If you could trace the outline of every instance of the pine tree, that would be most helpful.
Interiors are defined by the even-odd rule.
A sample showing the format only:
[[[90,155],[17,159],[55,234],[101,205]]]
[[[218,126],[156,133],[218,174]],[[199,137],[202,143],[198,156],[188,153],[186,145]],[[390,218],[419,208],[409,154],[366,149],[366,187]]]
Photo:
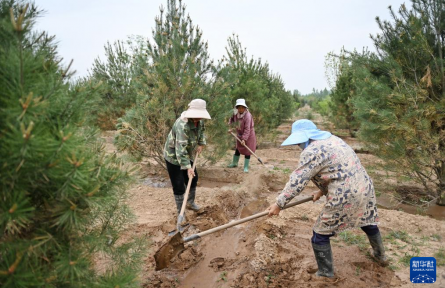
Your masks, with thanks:
[[[372,38],[378,52],[353,53],[349,59],[354,62],[357,94],[354,98],[357,116],[361,123],[360,134],[365,141],[372,144],[371,148],[380,156],[415,180],[419,181],[436,198],[439,205],[445,205],[445,73],[444,69],[445,37],[445,0],[412,0],[412,10],[407,10],[404,4],[400,7],[398,15],[390,8],[393,22],[376,20],[382,32]]]
[[[192,19],[186,13],[185,7],[181,1],[167,0],[167,8],[160,7],[160,14],[155,20],[155,28],[152,32],[154,40],[137,39],[134,50],[135,63],[134,82],[137,95],[136,104],[134,108],[127,111],[126,115],[119,120],[118,128],[120,133],[117,138],[118,147],[140,157],[144,156],[154,158],[160,165],[165,166],[163,151],[165,140],[175,120],[186,110],[191,100],[199,98],[207,101],[207,108],[212,118],[211,122],[206,120],[206,134],[209,144],[218,143],[205,149],[204,154],[214,160],[224,155],[227,148],[222,139],[226,138],[226,124],[224,120],[230,112],[231,103],[228,97],[228,90],[230,83],[223,81],[208,54],[208,44],[203,42],[201,29],[193,24]]]
[[[54,39],[46,33],[34,33],[32,28],[40,12],[35,6],[12,0],[0,0],[0,213],[0,287],[7,287],[124,287],[135,287],[141,246],[128,243],[117,243],[121,233],[131,218],[131,213],[124,204],[125,196],[124,189],[129,179],[131,170],[127,169],[117,157],[106,155],[91,129],[81,126],[90,97],[97,92],[97,84],[85,85],[69,84],[70,75],[69,68],[61,65]],[[108,259],[105,272],[99,274],[95,266],[100,258]]]
[[[245,47],[244,49],[238,37],[234,35],[228,39],[227,55],[223,58],[225,65],[221,70],[227,82],[233,83],[230,90],[231,99],[231,103],[235,103],[236,99],[241,98],[246,99],[250,110],[254,117],[255,125],[255,129],[258,136],[264,135],[281,124],[282,120],[289,118],[296,109],[297,106],[290,91],[285,90],[284,83],[279,75],[271,72],[268,63],[262,63],[261,59],[256,60],[252,58],[248,59]]]
[[[103,82],[99,89],[100,97],[98,103],[94,103],[96,108],[93,112],[96,122],[101,129],[106,130],[114,129],[118,118],[124,115],[126,110],[135,104],[136,98],[135,85],[133,85],[133,65],[132,56],[122,41],[116,41],[112,46],[109,42],[105,47],[105,62],[99,58],[95,58],[89,79],[95,82]]]
[[[331,70],[330,76],[334,78],[335,84],[330,95],[331,101],[329,107],[331,114],[331,121],[339,128],[348,129],[351,136],[355,136],[359,128],[359,124],[353,115],[354,109],[352,98],[356,93],[356,88],[354,82],[354,74],[349,61],[345,57],[345,52],[343,49],[340,55],[329,54],[326,63],[327,70]]]

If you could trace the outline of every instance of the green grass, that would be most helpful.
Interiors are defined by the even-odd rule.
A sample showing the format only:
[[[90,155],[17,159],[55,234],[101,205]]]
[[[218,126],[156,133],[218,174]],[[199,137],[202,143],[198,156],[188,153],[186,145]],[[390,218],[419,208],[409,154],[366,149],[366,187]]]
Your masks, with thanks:
[[[410,265],[410,261],[412,257],[418,257],[419,255],[418,253],[416,254],[405,253],[400,259],[399,257],[399,263],[400,263],[406,267],[408,267]]]
[[[382,193],[380,190],[375,190],[375,193],[376,197],[380,197]]]
[[[301,216],[300,219],[300,220],[305,221],[309,221],[309,217],[305,214]]]
[[[357,235],[350,231],[345,231],[338,234],[338,237],[347,244],[350,245],[356,245],[358,246],[361,251],[369,246],[369,243],[365,235]]]
[[[430,238],[432,238],[436,241],[440,242],[442,239],[442,237],[438,234],[434,234],[430,236],[432,237]]]
[[[286,168],[282,170],[284,171],[283,172],[287,174],[291,172],[291,169],[290,168]]]
[[[220,274],[218,279],[217,282],[222,281],[227,282],[227,272],[225,271]]]
[[[438,252],[434,254],[434,258],[435,257],[437,262],[437,266],[445,266],[445,248],[441,247],[443,248],[440,248]]]
[[[384,237],[385,239],[389,240],[393,243],[394,243],[394,239],[398,239],[402,241],[407,243],[411,243],[412,241],[412,237],[405,231],[398,230],[394,230],[392,231]]]

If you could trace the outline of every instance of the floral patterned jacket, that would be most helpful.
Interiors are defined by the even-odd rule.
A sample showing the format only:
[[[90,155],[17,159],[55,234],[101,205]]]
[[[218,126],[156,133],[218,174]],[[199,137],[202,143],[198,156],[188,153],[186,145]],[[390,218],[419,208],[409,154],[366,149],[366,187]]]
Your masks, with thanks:
[[[313,141],[300,155],[299,167],[293,171],[287,184],[276,200],[277,205],[281,208],[296,196],[300,194],[310,180],[323,192],[327,199],[323,209],[314,226],[314,232],[326,235],[352,228],[378,224],[378,218],[375,193],[373,183],[352,148],[341,139],[333,135],[327,139]]]

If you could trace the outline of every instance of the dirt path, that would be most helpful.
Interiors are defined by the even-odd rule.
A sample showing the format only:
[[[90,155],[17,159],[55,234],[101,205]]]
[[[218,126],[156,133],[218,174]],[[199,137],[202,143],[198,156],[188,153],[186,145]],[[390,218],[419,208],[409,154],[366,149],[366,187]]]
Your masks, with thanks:
[[[176,228],[176,210],[170,184],[166,172],[153,165],[143,164],[143,180],[131,189],[129,203],[137,217],[137,223],[128,230],[128,235],[144,235],[152,245],[146,257],[142,280],[144,287],[342,287],[418,287],[409,282],[409,269],[406,265],[412,255],[432,256],[445,246],[445,222],[424,216],[408,214],[400,211],[380,209],[381,228],[387,253],[391,260],[390,268],[381,268],[366,256],[369,246],[363,232],[358,229],[344,233],[332,239],[336,282],[329,282],[315,279],[311,273],[316,266],[310,242],[313,224],[321,209],[324,198],[315,203],[310,202],[283,211],[279,217],[262,218],[186,243],[186,249],[172,260],[168,268],[156,272],[156,264],[153,256],[161,245],[168,240],[168,232]],[[264,210],[275,198],[284,186],[291,172],[297,165],[300,150],[293,148],[277,148],[290,131],[292,121],[288,121],[277,129],[281,132],[274,143],[268,143],[267,148],[259,149],[257,154],[272,168],[265,168],[252,157],[250,172],[244,175],[241,167],[230,169],[225,167],[230,161],[233,151],[228,151],[226,157],[214,166],[198,168],[199,176],[196,201],[202,208],[198,214],[187,210],[186,214],[191,227],[183,236],[191,235]],[[445,287],[445,270],[443,266],[437,268],[437,287]],[[378,159],[370,154],[358,154],[367,169]],[[312,184],[306,188],[300,198],[315,192],[317,188]],[[345,140],[359,150],[361,145],[355,139]],[[321,128],[330,126],[318,118],[314,120]]]

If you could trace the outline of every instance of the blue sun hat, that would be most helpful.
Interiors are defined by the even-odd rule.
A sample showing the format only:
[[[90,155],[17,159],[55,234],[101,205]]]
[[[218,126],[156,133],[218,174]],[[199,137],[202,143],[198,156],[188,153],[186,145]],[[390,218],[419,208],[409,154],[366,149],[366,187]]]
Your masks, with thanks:
[[[305,119],[295,121],[292,125],[291,134],[281,145],[282,146],[295,145],[308,142],[310,140],[323,140],[328,138],[332,135],[330,132],[324,131],[317,129],[316,125],[312,121]]]

